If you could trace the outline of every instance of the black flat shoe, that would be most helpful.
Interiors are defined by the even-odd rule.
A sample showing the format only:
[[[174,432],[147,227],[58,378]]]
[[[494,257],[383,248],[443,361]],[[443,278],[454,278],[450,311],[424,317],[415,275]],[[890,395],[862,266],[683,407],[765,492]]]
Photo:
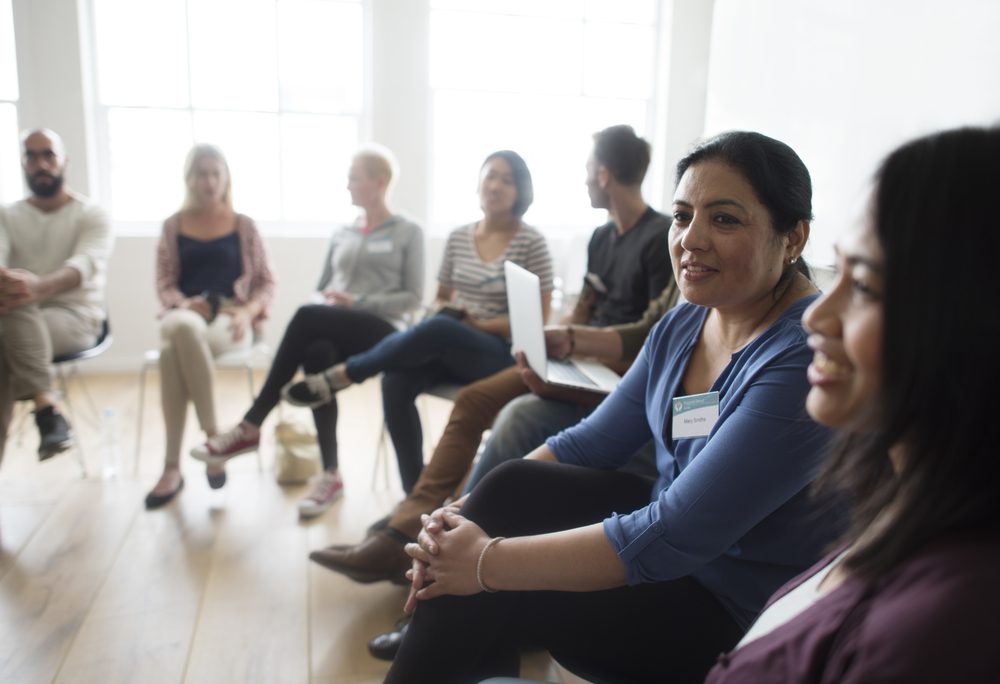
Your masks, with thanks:
[[[211,489],[217,490],[223,487],[227,481],[227,476],[225,471],[218,474],[210,474],[206,472],[207,481]]]
[[[371,639],[368,644],[368,649],[371,655],[378,659],[386,661],[393,661],[408,628],[410,620],[409,615],[397,622],[396,629],[392,631],[379,635]]]
[[[170,502],[184,486],[184,479],[181,478],[177,487],[172,491],[168,493],[160,495],[148,494],[145,500],[145,506],[147,510],[151,510],[159,508]]]

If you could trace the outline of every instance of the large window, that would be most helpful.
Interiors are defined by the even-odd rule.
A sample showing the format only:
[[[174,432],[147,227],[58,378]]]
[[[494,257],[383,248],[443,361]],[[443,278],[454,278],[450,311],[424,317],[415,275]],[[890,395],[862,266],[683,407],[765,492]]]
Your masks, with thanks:
[[[185,155],[195,141],[219,145],[230,162],[236,209],[261,220],[307,223],[349,220],[353,215],[344,186],[347,162],[361,136],[364,114],[364,11],[358,0],[92,0],[99,117],[105,159],[102,182],[116,220],[156,222],[179,208],[183,195],[182,173]]]
[[[19,161],[18,126],[16,103],[18,96],[18,85],[11,0],[0,0],[0,203],[8,203],[14,201],[22,196],[21,170]]]
[[[454,225],[479,216],[475,176],[484,157],[493,150],[509,148],[521,153],[531,169],[535,185],[535,202],[525,219],[548,230],[567,227],[588,229],[604,221],[604,213],[591,209],[584,186],[586,158],[592,147],[592,133],[612,124],[627,123],[649,139],[656,78],[658,1],[646,0],[430,0],[430,80],[432,92],[431,224]]]

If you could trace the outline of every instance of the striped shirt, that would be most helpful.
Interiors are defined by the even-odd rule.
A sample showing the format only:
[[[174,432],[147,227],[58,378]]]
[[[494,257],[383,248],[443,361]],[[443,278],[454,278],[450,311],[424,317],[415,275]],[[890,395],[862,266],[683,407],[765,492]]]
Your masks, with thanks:
[[[508,310],[507,304],[503,262],[509,260],[539,276],[542,293],[552,292],[553,284],[553,271],[551,259],[544,236],[534,228],[523,224],[511,239],[504,253],[494,261],[484,262],[480,257],[474,241],[475,223],[455,229],[449,236],[438,277],[440,285],[455,290],[455,304],[467,310],[471,316],[480,319],[491,319],[506,315]]]

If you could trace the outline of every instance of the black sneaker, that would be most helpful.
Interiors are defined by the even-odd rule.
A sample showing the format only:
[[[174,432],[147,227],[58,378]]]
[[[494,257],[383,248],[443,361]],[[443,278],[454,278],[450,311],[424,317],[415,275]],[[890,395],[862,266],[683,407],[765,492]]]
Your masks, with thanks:
[[[55,412],[54,407],[49,406],[35,412],[35,421],[40,433],[40,442],[38,450],[39,461],[44,461],[71,448],[74,444],[74,437],[72,429],[62,414]]]
[[[293,405],[313,409],[326,404],[331,401],[336,391],[325,372],[307,375],[300,382],[290,382],[282,388],[281,395],[287,402]]]

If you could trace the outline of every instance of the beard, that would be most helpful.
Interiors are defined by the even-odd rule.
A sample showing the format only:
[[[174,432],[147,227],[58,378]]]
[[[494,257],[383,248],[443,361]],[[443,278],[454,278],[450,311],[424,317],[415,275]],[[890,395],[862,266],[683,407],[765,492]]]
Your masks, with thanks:
[[[31,192],[36,196],[43,198],[49,198],[54,196],[60,192],[62,188],[64,179],[62,175],[56,176],[42,171],[40,171],[31,176],[26,176],[26,181]],[[48,183],[38,181],[43,178],[48,179]]]

